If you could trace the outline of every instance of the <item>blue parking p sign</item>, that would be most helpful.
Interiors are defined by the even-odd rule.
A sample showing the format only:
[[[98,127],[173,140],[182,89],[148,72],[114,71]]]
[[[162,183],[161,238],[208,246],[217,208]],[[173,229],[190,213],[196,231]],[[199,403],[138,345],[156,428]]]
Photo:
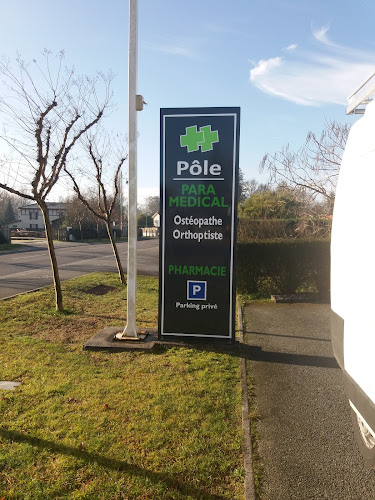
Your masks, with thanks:
[[[207,282],[208,281],[194,281],[188,280],[187,283],[187,300],[206,300]]]

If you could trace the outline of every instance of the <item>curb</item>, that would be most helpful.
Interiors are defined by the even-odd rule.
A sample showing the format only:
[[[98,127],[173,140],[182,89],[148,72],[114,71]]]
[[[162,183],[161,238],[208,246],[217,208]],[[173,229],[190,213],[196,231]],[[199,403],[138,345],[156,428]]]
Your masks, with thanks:
[[[244,459],[245,481],[245,500],[256,500],[253,469],[252,466],[252,444],[250,428],[249,412],[248,391],[247,383],[246,360],[244,353],[244,335],[242,311],[240,303],[238,301],[238,326],[241,357],[240,356],[241,376],[242,412],[242,423],[244,439]]]

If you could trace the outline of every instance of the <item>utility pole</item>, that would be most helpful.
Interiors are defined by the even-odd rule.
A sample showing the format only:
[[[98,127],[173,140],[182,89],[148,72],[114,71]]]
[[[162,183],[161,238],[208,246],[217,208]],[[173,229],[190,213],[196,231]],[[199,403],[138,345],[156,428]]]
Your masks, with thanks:
[[[123,332],[116,335],[117,340],[138,340],[138,336],[136,324],[136,310],[137,248],[137,117],[136,112],[143,110],[143,97],[137,94],[137,87],[138,17],[138,0],[129,0],[129,45],[128,68],[128,138],[129,142],[128,163],[128,245],[127,278],[127,324]]]

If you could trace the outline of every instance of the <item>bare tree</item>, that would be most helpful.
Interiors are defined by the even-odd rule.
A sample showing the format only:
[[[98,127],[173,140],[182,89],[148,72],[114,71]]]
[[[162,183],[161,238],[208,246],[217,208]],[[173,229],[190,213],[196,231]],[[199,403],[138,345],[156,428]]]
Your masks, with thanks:
[[[151,216],[158,212],[160,212],[160,197],[158,196],[148,196],[145,201],[145,212],[147,212],[147,214]]]
[[[81,203],[77,196],[67,199],[66,206],[65,217],[64,221],[65,225],[70,226],[75,229],[78,227],[80,235],[80,239],[83,240],[84,238],[84,231],[96,229],[97,236],[98,238],[98,234],[97,225],[98,221],[96,217],[88,210],[86,206]]]
[[[86,148],[90,162],[92,167],[91,171],[85,166],[77,167],[77,173],[73,173],[70,168],[65,167],[66,172],[72,181],[74,190],[78,198],[94,216],[102,220],[105,224],[112,247],[116,262],[121,283],[126,284],[126,280],[114,236],[112,227],[114,211],[118,208],[118,200],[120,189],[120,179],[121,169],[128,156],[123,149],[123,142],[119,144],[113,141],[106,135],[102,132],[101,134],[91,135],[86,142]],[[78,178],[79,175],[83,175],[91,184],[95,183],[96,197],[95,201],[84,193],[79,185]],[[113,185],[113,189],[111,193],[108,188],[109,180]]]
[[[60,280],[54,247],[47,203],[47,199],[68,159],[81,136],[100,121],[109,106],[111,97],[110,91],[111,75],[100,74],[93,78],[76,76],[73,68],[65,68],[63,51],[58,55],[55,61],[51,61],[51,53],[45,49],[41,65],[35,60],[30,64],[26,64],[19,55],[16,59],[15,67],[7,60],[0,61],[0,73],[2,77],[2,95],[0,99],[0,114],[3,120],[3,131],[0,138],[7,151],[1,160],[0,167],[0,187],[11,193],[36,202],[42,211],[53,275],[57,311],[63,310],[63,304]]]
[[[274,155],[266,154],[263,159],[260,166],[261,171],[268,170],[272,186],[283,183],[295,189],[296,197],[302,196],[321,203],[325,201],[328,211],[332,210],[341,161],[350,128],[350,124],[342,124],[332,121],[325,124],[325,128],[319,137],[312,132],[308,133],[305,144],[296,152],[292,152],[288,145]]]

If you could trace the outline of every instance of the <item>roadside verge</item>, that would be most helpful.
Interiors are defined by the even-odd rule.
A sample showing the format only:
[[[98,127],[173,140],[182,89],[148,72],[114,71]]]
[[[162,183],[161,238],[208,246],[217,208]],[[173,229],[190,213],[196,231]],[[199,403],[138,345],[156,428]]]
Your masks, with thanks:
[[[242,422],[244,441],[243,445],[244,449],[245,490],[245,500],[256,500],[254,478],[252,463],[252,444],[250,423],[249,414],[249,398],[247,382],[246,360],[244,346],[244,334],[242,310],[240,302],[238,300],[238,321],[239,341],[241,345],[241,359],[240,363],[241,367],[241,389],[242,411]]]

